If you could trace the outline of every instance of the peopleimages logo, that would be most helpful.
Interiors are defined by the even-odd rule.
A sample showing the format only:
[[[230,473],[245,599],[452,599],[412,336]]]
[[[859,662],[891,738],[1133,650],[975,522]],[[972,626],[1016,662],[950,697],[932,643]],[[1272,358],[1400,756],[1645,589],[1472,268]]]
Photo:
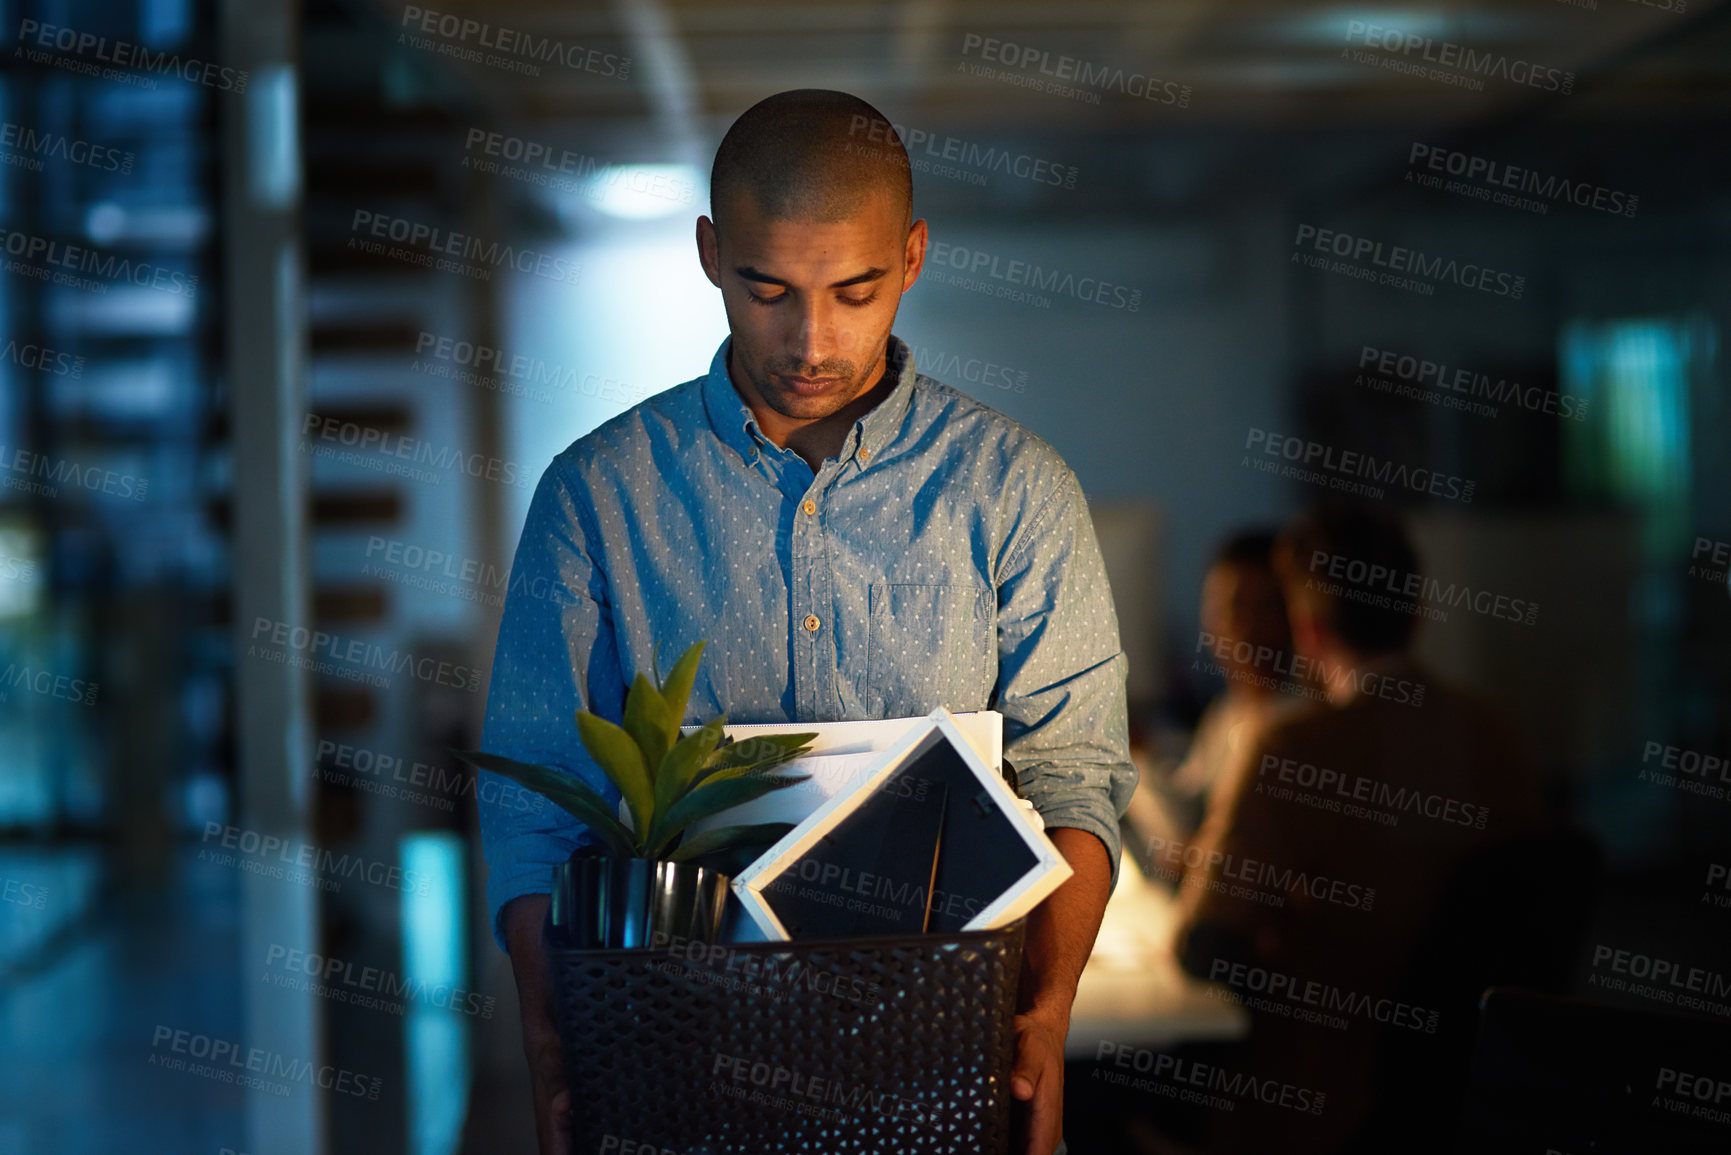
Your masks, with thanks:
[[[1347,46],[1357,41],[1374,53],[1354,53],[1343,47],[1341,55],[1354,60],[1480,90],[1485,76],[1564,95],[1572,93],[1575,78],[1573,73],[1515,58],[1490,50],[1480,51],[1453,41],[1441,40],[1353,19],[1348,24],[1345,37]],[[1376,53],[1410,57],[1417,53],[1418,61],[1394,60]]]
[[[64,459],[56,459],[24,449],[12,449],[0,444],[0,476],[0,487],[51,497],[59,497],[61,484],[118,498],[145,501],[149,487],[148,480],[129,474],[121,474],[109,469],[83,465]]]
[[[658,930],[652,933],[651,947],[665,949],[670,960],[678,960],[669,973],[683,972],[710,975],[737,992],[783,999],[802,992],[830,996],[872,1005],[882,998],[881,987],[856,976],[839,976],[830,970],[813,966],[798,957],[765,955],[695,940]]]
[[[596,157],[525,138],[474,126],[467,131],[462,167],[487,175],[494,175],[572,194],[594,202],[603,201],[620,187],[633,194],[653,197],[681,205],[694,204],[700,190],[692,181],[679,176],[675,166],[650,167],[610,164]]]
[[[21,46],[13,53],[37,63],[57,63],[38,48],[76,54],[80,59],[71,63],[83,66],[72,71],[86,71],[95,68],[82,58],[90,57],[123,70],[177,76],[187,81],[220,90],[241,93],[246,90],[248,72],[166,52],[153,53],[142,45],[29,19],[22,19],[17,37],[35,48]],[[136,79],[114,69],[95,70],[107,78],[130,83]]]
[[[214,839],[221,850],[236,852],[227,854],[201,848],[197,859],[224,866],[238,866],[247,872],[299,882],[334,891],[340,890],[342,880],[357,877],[368,883],[424,897],[430,895],[430,878],[399,866],[350,854],[337,855],[332,851],[302,842],[292,843],[280,837],[217,822],[206,822],[202,839],[207,845]]]
[[[1216,957],[1210,964],[1209,981],[1230,987],[1247,1007],[1344,1030],[1350,1025],[1344,1015],[1430,1034],[1436,1033],[1440,1014],[1393,998],[1375,998],[1328,983]]]
[[[1375,605],[1419,614],[1432,620],[1447,620],[1447,613],[1439,607],[1460,608],[1497,619],[1529,625],[1537,624],[1538,603],[1509,597],[1462,583],[1443,583],[1438,579],[1322,550],[1314,550],[1309,561],[1306,588],[1322,588],[1325,593]]]
[[[1249,1100],[1315,1115],[1323,1114],[1326,1093],[1207,1063],[1185,1059],[1172,1053],[1122,1045],[1102,1039],[1097,1048],[1094,1076],[1113,1084],[1156,1093],[1176,1100],[1227,1110],[1235,1109],[1239,1100]],[[1107,1069],[1107,1065],[1149,1075],[1153,1079],[1131,1079],[1128,1075]],[[1202,1092],[1219,1092],[1212,1096]]]
[[[987,173],[998,172],[1039,183],[1074,189],[1079,173],[1076,167],[1052,162],[1046,159],[978,143],[916,127],[896,125],[882,119],[856,114],[851,119],[849,151],[862,154],[889,151],[899,160],[901,153],[889,148],[891,130],[906,150],[912,170],[936,176],[953,176],[978,185],[985,185]]]
[[[1204,670],[1208,673],[1320,701],[1328,700],[1327,686],[1414,707],[1422,706],[1427,689],[1426,684],[1344,664],[1202,631],[1194,652],[1208,651],[1221,666]],[[1223,665],[1228,661],[1257,670],[1271,670],[1271,674],[1246,674],[1238,670],[1228,671]],[[1200,664],[1193,660],[1192,670]]]
[[[1731,758],[1649,740],[1644,744],[1641,769],[1636,780],[1665,786],[1719,800],[1731,798]]]
[[[936,1105],[869,1088],[805,1074],[784,1066],[754,1060],[749,1057],[717,1053],[713,1060],[711,1089],[726,1091],[726,1079],[743,1091],[746,1085],[760,1089],[770,1104],[785,1110],[796,1106],[818,1110],[838,1122],[850,1115],[865,1113],[895,1116],[898,1121],[935,1126],[940,1120]]]
[[[546,798],[500,776],[491,776],[484,782],[475,772],[454,770],[321,738],[316,749],[316,772],[322,780],[355,787],[374,794],[416,802],[449,812],[455,809],[454,799],[466,796],[498,806],[528,812],[541,812]]]
[[[1725,973],[1603,943],[1595,945],[1587,985],[1600,989],[1624,993],[1668,1004],[1682,1009],[1706,1013],[1721,1017],[1731,1017],[1731,979]],[[1598,974],[1600,970],[1609,971],[1608,975]]]
[[[1665,1106],[1670,1111],[1717,1124],[1731,1123],[1731,1090],[1731,1079],[1680,1070],[1666,1066],[1659,1066],[1654,1090],[1664,1095]]]
[[[0,149],[6,150],[0,156],[7,163],[33,171],[42,171],[44,159],[58,160],[99,171],[131,174],[136,159],[134,153],[11,122],[0,122]]]
[[[316,1067],[309,1061],[296,1059],[258,1047],[243,1048],[236,1042],[158,1024],[154,1030],[149,1065],[185,1072],[281,1096],[289,1094],[289,1084],[298,1083],[374,1101],[378,1100],[383,1080],[329,1065]],[[157,1053],[166,1047],[167,1054]]]
[[[1017,369],[982,358],[932,350],[917,345],[910,347],[910,355],[919,373],[951,385],[960,380],[972,385],[980,385],[1018,393],[1025,393],[1029,374],[1026,369]]]
[[[999,71],[963,60],[960,70],[976,76],[988,76],[1087,103],[1100,104],[1099,90],[1113,91],[1129,97],[1177,107],[1189,107],[1191,86],[1160,79],[1150,74],[1091,62],[1031,46],[970,33],[964,35],[962,56],[978,55],[980,60],[1001,64],[1022,74],[1018,81]]]
[[[461,61],[477,63],[531,76],[540,76],[539,64],[554,63],[564,68],[622,80],[629,78],[631,59],[504,27],[499,27],[471,18],[410,5],[404,8],[400,26],[407,31],[399,34],[398,42]]]
[[[1488,402],[1514,405],[1527,411],[1583,422],[1588,408],[1588,399],[1503,378],[1493,378],[1484,373],[1391,350],[1366,345],[1361,347],[1358,369],[1372,368],[1385,379],[1360,372],[1354,383],[1482,416],[1496,417],[1498,410]]]
[[[1547,213],[1551,203],[1560,202],[1632,218],[1637,214],[1638,196],[1556,176],[1544,176],[1534,170],[1422,142],[1412,143],[1406,181],[1523,210]],[[1443,175],[1462,179],[1444,183]],[[1426,172],[1417,171],[1421,161]]]
[[[0,886],[0,901],[39,910],[47,908],[47,892],[40,885],[13,878],[5,878]]]
[[[402,462],[433,466],[436,470],[457,472],[474,479],[521,487],[533,486],[535,479],[530,471],[513,462],[472,453],[344,420],[308,412],[303,419],[302,437],[315,437],[331,446],[351,447],[376,457],[353,454],[336,455],[339,460],[369,468],[394,466]],[[438,483],[441,473],[403,468],[385,471],[398,472],[423,482]],[[331,455],[330,448],[309,445],[303,441],[302,448],[317,455]]]
[[[1712,862],[1708,866],[1701,902],[1723,908],[1731,908],[1731,867],[1724,863]]]
[[[76,379],[82,376],[85,358],[57,351],[49,347],[20,342],[10,339],[0,353],[0,360],[6,360],[25,368],[56,376],[68,376]]]
[[[21,690],[82,705],[95,705],[100,684],[15,662],[8,664],[4,671],[0,671],[0,702],[10,701],[12,690]]]
[[[580,280],[581,264],[562,257],[494,241],[402,217],[357,208],[351,220],[351,237],[346,246],[361,252],[481,280],[490,280],[493,269],[508,268],[561,283],[574,284]],[[386,248],[385,241],[394,242],[395,247]]]
[[[1017,259],[1006,260],[988,251],[937,241],[931,247],[926,268],[938,272],[938,280],[968,288],[995,288],[977,278],[984,277],[997,282],[995,295],[1029,300],[1031,294],[1012,287],[1022,287],[1040,293],[1048,293],[1133,312],[1139,309],[1143,291],[1090,276],[1077,277],[1072,273]],[[957,270],[966,275],[959,279],[945,276],[945,268]]]
[[[283,972],[276,975],[266,974],[263,978],[278,987],[299,990],[366,1009],[378,1009],[402,1016],[409,1001],[444,1010],[492,1019],[497,998],[444,983],[430,985],[423,979],[407,980],[390,971],[370,966],[356,966],[353,962],[272,943],[266,951],[266,966]]]
[[[474,692],[480,688],[481,670],[417,655],[410,651],[391,649],[356,638],[349,638],[256,616],[246,656],[312,670],[388,688],[390,678],[367,672],[371,668],[390,674],[405,673],[428,683]],[[260,639],[267,639],[269,644],[286,649],[273,651],[259,646]],[[321,654],[330,661],[319,660]]]
[[[1488,822],[1489,808],[1407,786],[1395,786],[1385,781],[1273,754],[1264,754],[1258,767],[1258,781],[1254,792],[1351,817],[1363,817],[1389,827],[1397,825],[1402,814],[1413,814],[1444,823],[1484,831]]]
[[[582,372],[536,358],[490,346],[422,331],[416,337],[416,359],[409,368],[434,376],[537,401],[560,402],[566,399],[542,387],[572,392],[624,407],[662,390],[639,387],[591,372]]]
[[[811,900],[857,912],[888,918],[900,917],[908,907],[924,908],[927,904],[926,888],[905,880],[900,882],[884,875],[805,857],[784,871],[767,887],[771,892],[796,893]],[[978,897],[949,892],[933,887],[930,896],[930,912],[969,918],[978,915],[984,904]]]
[[[1147,841],[1148,857],[1154,861],[1153,874],[1167,881],[1204,887],[1223,894],[1282,908],[1289,896],[1298,895],[1350,909],[1372,912],[1376,894],[1375,888],[1281,866],[1268,861],[1240,856],[1215,848],[1154,836]],[[1219,876],[1211,879],[1204,877],[1209,871]]]
[[[1294,479],[1319,483],[1329,488],[1380,498],[1384,495],[1378,486],[1390,486],[1418,493],[1471,503],[1476,482],[1425,467],[1413,468],[1401,462],[1354,450],[1339,450],[1324,443],[1250,426],[1244,449],[1260,451],[1262,457],[1280,459],[1290,465],[1247,457],[1240,464]]]
[[[1731,542],[1696,536],[1691,551],[1691,564],[1688,570],[1688,576],[1718,584],[1727,582],[1728,571],[1731,567]]]
[[[123,282],[180,296],[195,296],[198,284],[198,276],[144,261],[136,261],[92,248],[20,231],[0,228],[0,251],[7,255],[6,271],[35,280],[105,294],[112,284]]]
[[[1418,250],[1301,222],[1295,236],[1292,262],[1430,296],[1438,282],[1519,301],[1524,293],[1526,276],[1500,271],[1481,264],[1430,255]],[[1328,253],[1343,259],[1328,263]]]

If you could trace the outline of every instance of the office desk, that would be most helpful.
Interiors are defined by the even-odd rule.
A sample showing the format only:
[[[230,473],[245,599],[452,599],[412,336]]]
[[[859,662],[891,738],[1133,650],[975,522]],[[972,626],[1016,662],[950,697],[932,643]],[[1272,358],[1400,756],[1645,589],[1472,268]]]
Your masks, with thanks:
[[[1183,974],[1170,950],[1176,903],[1166,890],[1143,876],[1131,856],[1123,856],[1118,884],[1107,906],[1096,945],[1080,979],[1066,1045],[1067,1059],[1093,1059],[1100,1042],[1157,1049],[1187,1042],[1230,1040],[1243,1037],[1249,1030],[1249,1016],[1224,989]]]

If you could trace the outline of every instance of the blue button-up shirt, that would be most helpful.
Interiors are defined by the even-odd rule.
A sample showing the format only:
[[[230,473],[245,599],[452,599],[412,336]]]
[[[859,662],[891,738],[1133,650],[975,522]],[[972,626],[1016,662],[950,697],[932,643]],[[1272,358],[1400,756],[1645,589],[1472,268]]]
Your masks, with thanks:
[[[1077,478],[1055,450],[1023,426],[963,393],[916,373],[907,345],[892,335],[886,372],[895,384],[819,469],[765,437],[730,380],[725,339],[706,375],[651,397],[570,445],[540,477],[516,551],[492,671],[482,745],[487,751],[566,770],[616,802],[619,793],[582,750],[573,718],[579,706],[616,721],[634,673],[649,670],[658,639],[662,668],[698,639],[708,639],[685,723],[723,714],[737,723],[854,720],[994,709],[1004,714],[1004,752],[1047,826],[1086,829],[1106,844],[1116,882],[1120,852],[1118,824],[1137,782],[1128,749],[1124,654],[1098,544]],[[552,869],[592,836],[556,806],[535,812],[479,801],[490,919],[502,947],[501,907],[517,895],[550,892]]]

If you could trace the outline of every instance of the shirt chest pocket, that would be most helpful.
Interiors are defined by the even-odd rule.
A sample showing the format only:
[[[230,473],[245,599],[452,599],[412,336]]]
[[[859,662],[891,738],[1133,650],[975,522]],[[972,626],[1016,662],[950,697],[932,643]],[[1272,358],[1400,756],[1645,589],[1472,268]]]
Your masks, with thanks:
[[[993,589],[968,583],[932,584],[873,583],[869,589],[867,683],[863,699],[884,717],[922,716],[941,705],[953,712],[985,709],[997,679],[996,602]]]

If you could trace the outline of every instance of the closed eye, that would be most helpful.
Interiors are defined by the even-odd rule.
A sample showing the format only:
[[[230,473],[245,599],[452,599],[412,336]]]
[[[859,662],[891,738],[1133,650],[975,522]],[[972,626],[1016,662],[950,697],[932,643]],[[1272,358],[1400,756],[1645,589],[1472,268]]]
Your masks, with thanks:
[[[863,298],[838,297],[838,302],[854,307],[862,307],[872,304],[879,297],[876,291]],[[789,294],[781,293],[771,297],[765,297],[748,290],[747,295],[752,302],[762,305],[773,305],[786,298]]]

